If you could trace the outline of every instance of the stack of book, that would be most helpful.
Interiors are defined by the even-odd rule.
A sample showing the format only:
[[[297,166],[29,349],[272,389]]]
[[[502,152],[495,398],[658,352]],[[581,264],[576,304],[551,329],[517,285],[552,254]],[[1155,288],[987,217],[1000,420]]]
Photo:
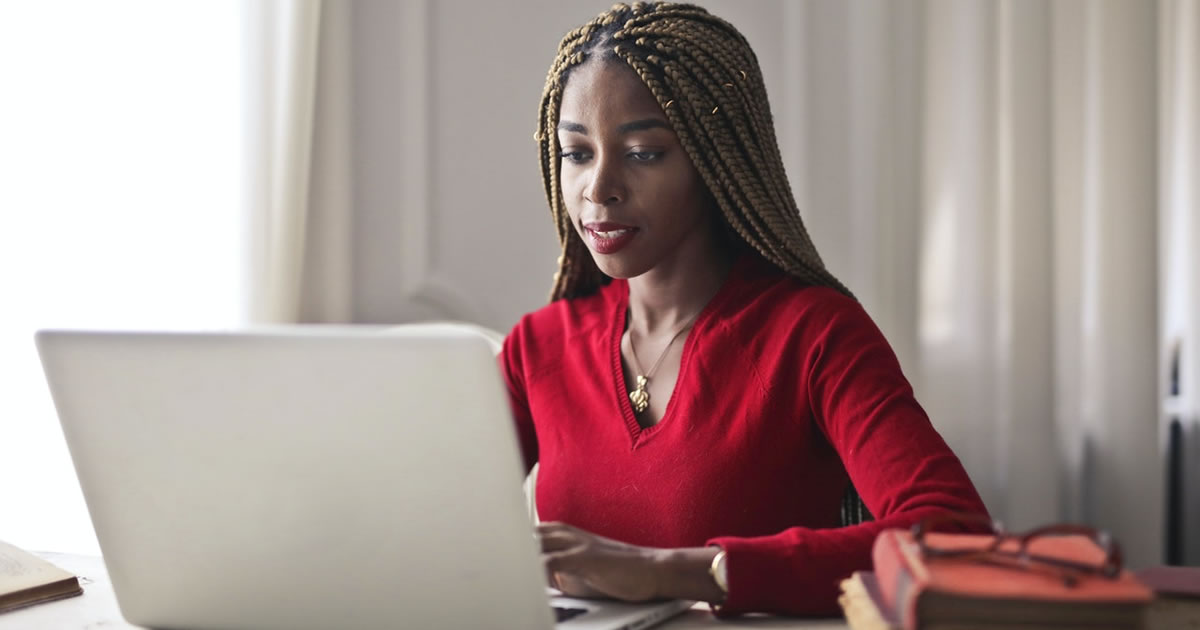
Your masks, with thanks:
[[[927,533],[925,544],[952,549],[980,549],[980,553],[935,558],[924,552],[909,530],[886,530],[877,537],[873,550],[874,572],[857,572],[843,581],[840,602],[849,625],[856,630],[985,630],[1032,630],[1067,627],[1075,629],[1141,630],[1153,593],[1126,569],[1110,573],[1069,570],[1052,564],[1014,560],[1012,555],[997,556],[1005,561],[989,561],[987,550],[996,537],[989,535]],[[1035,541],[1037,557],[1065,558],[1070,564],[1102,565],[1107,553],[1087,536],[1057,536]]]

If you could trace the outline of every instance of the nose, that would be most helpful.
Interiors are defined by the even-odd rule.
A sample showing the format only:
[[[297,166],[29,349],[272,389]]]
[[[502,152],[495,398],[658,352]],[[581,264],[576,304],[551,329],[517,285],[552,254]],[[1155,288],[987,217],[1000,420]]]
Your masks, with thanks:
[[[593,168],[590,174],[591,179],[584,191],[584,199],[594,204],[607,206],[619,203],[625,199],[626,195],[625,184],[619,161],[609,158],[604,158],[597,156],[593,163]]]

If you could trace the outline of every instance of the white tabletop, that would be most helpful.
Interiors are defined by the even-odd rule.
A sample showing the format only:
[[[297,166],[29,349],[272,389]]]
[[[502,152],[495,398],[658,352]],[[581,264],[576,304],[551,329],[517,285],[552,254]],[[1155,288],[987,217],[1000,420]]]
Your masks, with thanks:
[[[123,630],[140,628],[126,622],[120,614],[104,563],[101,557],[47,552],[37,552],[39,556],[79,576],[84,590],[83,595],[0,614],[0,630],[62,629],[67,630],[101,628],[105,630]],[[678,630],[719,628],[726,630],[769,628],[786,628],[796,630],[843,630],[849,627],[843,619],[802,619],[762,616],[745,617],[729,621],[718,620],[712,616],[706,604],[697,604],[694,608],[660,626],[666,630]]]

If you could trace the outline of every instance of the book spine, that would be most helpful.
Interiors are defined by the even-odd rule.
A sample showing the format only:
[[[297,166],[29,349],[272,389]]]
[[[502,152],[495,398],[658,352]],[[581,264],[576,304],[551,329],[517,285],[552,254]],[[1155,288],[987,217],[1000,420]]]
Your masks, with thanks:
[[[885,530],[878,535],[872,549],[872,558],[883,602],[894,617],[902,620],[906,629],[913,630],[917,627],[916,612],[916,599],[922,587],[914,576],[914,568],[910,566],[911,560],[900,547],[902,543],[895,530]]]

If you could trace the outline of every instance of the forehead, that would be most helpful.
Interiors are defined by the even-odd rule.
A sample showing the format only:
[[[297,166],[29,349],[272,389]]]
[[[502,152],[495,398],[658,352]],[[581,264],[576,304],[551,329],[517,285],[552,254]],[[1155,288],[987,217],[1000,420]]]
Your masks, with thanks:
[[[619,61],[589,62],[573,69],[565,87],[559,113],[559,120],[584,124],[590,129],[594,126],[603,129],[630,121],[651,118],[666,119],[654,96],[630,67]]]

